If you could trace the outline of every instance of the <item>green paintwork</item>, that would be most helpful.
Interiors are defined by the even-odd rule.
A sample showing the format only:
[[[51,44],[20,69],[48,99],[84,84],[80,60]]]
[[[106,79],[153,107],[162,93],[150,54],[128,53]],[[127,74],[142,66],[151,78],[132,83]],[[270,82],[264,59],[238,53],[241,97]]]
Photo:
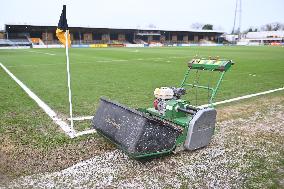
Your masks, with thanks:
[[[209,90],[211,93],[209,100],[210,107],[214,107],[213,102],[214,104],[214,99],[216,95],[224,76],[224,75],[231,67],[234,64],[232,60],[218,59],[208,59],[202,58],[200,59],[193,59],[189,61],[188,66],[189,68],[185,74],[185,75],[180,87],[194,87]],[[195,83],[186,83],[189,78],[191,70],[203,71],[207,71],[211,72],[212,71],[218,71],[220,72],[220,76],[215,87],[211,87],[207,86],[199,85]]]
[[[189,62],[188,65],[189,68],[185,74],[184,78],[180,87],[195,87],[203,89],[210,90],[211,91],[211,95],[209,98],[210,107],[213,107],[213,102],[216,94],[225,74],[230,68],[233,63],[231,60],[217,59],[205,59],[194,59]],[[173,151],[178,147],[182,147],[183,144],[186,139],[189,123],[193,117],[191,114],[185,113],[181,111],[178,111],[178,108],[187,109],[186,106],[191,106],[189,102],[185,100],[179,99],[174,99],[166,101],[166,110],[163,116],[154,108],[141,109],[137,109],[142,112],[146,113],[151,116],[155,116],[165,120],[170,121],[182,127],[183,129],[182,133],[177,137],[175,145],[171,149],[167,149],[163,151],[154,153],[147,153],[135,154],[131,157],[138,158],[144,158],[158,156],[171,153]],[[191,70],[195,70],[202,71],[220,71],[220,76],[215,87],[204,86],[193,83],[186,83],[189,78]]]
[[[210,70],[211,71],[225,71],[229,70],[229,69],[233,63],[232,60],[218,59],[208,59],[203,58],[199,59],[192,59],[188,64],[188,66],[192,69]]]
[[[160,115],[158,111],[156,109],[152,108],[150,108],[146,109],[146,112],[152,115],[157,116],[161,118],[172,122],[176,124],[185,128],[187,127],[188,123],[191,119],[191,116],[186,113],[182,112],[177,110],[178,107],[185,109],[189,104],[190,103],[186,101],[181,99],[175,100],[174,99],[166,102],[166,110],[165,115]]]

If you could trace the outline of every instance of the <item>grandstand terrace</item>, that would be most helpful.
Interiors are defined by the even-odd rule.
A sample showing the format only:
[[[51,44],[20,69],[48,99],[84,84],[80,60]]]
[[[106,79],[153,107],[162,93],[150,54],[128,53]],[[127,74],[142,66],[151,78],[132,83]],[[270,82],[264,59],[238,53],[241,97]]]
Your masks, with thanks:
[[[103,44],[107,44],[113,46],[119,46],[127,44],[163,44],[167,45],[178,44],[188,44],[211,43],[216,43],[223,32],[211,30],[173,30],[147,29],[130,29],[108,28],[75,27],[69,27],[72,43],[72,44],[77,45]],[[56,26],[47,26],[25,25],[11,25],[7,24],[5,27],[5,41],[8,45],[14,44],[10,42],[19,41],[21,46],[27,42],[31,44],[45,45],[58,44],[60,43],[55,35]]]

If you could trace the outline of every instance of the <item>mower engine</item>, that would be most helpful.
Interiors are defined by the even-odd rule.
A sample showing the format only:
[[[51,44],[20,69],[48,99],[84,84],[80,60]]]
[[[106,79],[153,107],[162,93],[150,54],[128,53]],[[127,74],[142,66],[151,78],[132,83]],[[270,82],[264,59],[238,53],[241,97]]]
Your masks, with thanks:
[[[186,94],[186,92],[185,88],[166,87],[160,87],[162,88],[156,88],[154,92],[155,99],[153,103],[154,108],[161,114],[159,115],[165,115],[166,111],[167,103],[168,102],[171,100],[176,99],[174,100],[180,99],[182,95]],[[169,106],[168,107],[169,109]]]
[[[171,121],[177,122],[177,124],[187,126],[188,122],[192,116],[196,114],[199,109],[190,105],[188,101],[181,99],[181,96],[186,94],[186,89],[184,88],[166,87],[162,87],[160,88],[156,88],[154,92],[155,99],[153,103],[154,108],[149,108],[148,107],[147,112]],[[186,120],[183,119],[186,118]]]

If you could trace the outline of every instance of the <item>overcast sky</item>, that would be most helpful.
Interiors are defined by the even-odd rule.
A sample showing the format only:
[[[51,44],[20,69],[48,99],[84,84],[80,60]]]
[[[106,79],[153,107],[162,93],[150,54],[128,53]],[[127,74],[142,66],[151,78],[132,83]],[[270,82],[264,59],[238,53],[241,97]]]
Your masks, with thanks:
[[[191,24],[197,22],[206,24],[207,23],[213,24],[217,29],[229,32],[232,30],[234,17],[235,4],[236,0],[1,0],[0,7],[1,12],[0,21],[0,29],[4,29],[4,24],[23,24],[46,25],[57,25],[63,4],[67,4],[67,17],[69,26],[113,27],[126,28],[146,28],[150,23],[162,29],[190,29]],[[271,22],[284,22],[284,0],[242,0],[242,30],[249,28],[251,26],[259,26]]]

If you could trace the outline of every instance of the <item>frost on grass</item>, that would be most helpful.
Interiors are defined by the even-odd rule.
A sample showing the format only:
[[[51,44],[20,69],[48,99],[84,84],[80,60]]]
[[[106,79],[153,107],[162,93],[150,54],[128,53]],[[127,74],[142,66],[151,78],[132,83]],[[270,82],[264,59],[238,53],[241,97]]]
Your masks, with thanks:
[[[250,157],[259,156],[265,158],[268,164],[273,165],[276,157],[281,157],[279,150],[274,150],[284,145],[281,139],[284,135],[283,122],[283,105],[270,106],[266,112],[257,112],[248,118],[225,121],[217,124],[216,132],[209,146],[202,149],[190,152],[188,151],[146,162],[141,162],[131,159],[119,150],[116,150],[96,156],[91,159],[79,163],[62,171],[22,177],[12,182],[6,187],[11,188],[167,188],[180,188],[184,187],[189,188],[241,188],[252,176],[258,176],[258,171],[252,172],[247,171],[254,164]],[[274,134],[280,136],[280,141],[273,141],[277,138],[268,138]],[[260,184],[255,187],[261,187],[261,182]]]

